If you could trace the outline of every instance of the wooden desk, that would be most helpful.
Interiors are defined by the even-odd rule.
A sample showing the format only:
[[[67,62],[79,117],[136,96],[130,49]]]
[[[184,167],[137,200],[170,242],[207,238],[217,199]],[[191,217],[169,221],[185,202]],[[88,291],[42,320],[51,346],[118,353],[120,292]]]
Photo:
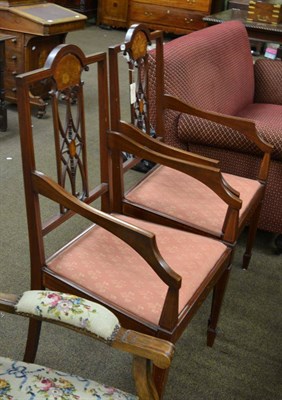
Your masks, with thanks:
[[[230,9],[202,18],[206,22],[210,25],[221,23],[226,21],[235,20],[240,20],[245,26],[249,35],[250,39],[259,41],[264,42],[273,42],[277,43],[282,44],[282,24],[274,25],[266,23],[258,22],[251,22],[247,21],[247,10],[235,9]]]
[[[12,36],[0,34],[0,131],[4,132],[5,131],[7,130],[7,111],[5,101],[4,79],[5,61],[5,41],[14,37]]]
[[[15,36],[6,42],[6,58],[5,81],[4,85],[5,89],[5,100],[12,102],[17,102],[17,94],[15,82],[15,76],[21,73],[36,69],[43,66],[48,55],[53,48],[62,43],[64,44],[67,33],[71,31],[84,28],[87,17],[71,10],[61,7],[55,4],[37,0],[30,0],[28,5],[18,5],[26,2],[18,0],[14,2],[9,1],[9,6],[1,6],[2,2],[0,0],[0,33]],[[46,105],[44,99],[48,92],[48,88],[42,84],[33,88],[30,98],[31,104],[38,105],[38,117],[42,116],[45,112]]]

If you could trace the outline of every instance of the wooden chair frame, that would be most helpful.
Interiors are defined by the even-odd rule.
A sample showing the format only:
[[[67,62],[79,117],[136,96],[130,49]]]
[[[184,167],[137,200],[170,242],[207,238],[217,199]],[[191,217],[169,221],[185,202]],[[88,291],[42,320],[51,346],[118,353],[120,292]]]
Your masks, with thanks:
[[[180,313],[178,307],[182,277],[170,267],[159,250],[154,233],[139,227],[105,211],[111,210],[117,196],[123,192],[119,171],[123,169],[121,152],[117,140],[120,134],[106,135],[108,128],[107,67],[105,53],[87,56],[75,45],[60,45],[51,52],[43,68],[17,76],[18,104],[23,168],[30,248],[31,272],[31,290],[49,289],[77,295],[103,304],[113,312],[124,327],[168,340],[175,343],[181,335],[195,313],[212,289],[213,291],[212,307],[208,326],[207,343],[212,346],[216,336],[216,327],[229,275],[232,256],[232,250],[226,246],[220,246],[221,255],[214,264],[206,277]],[[48,266],[49,260],[46,260],[43,237],[75,215],[80,215],[94,224],[103,228],[123,241],[142,257],[167,288],[159,323],[155,325],[134,314],[92,291],[53,272]],[[57,182],[52,178],[37,170],[36,166],[29,98],[29,87],[37,81],[50,79],[53,114],[54,122],[53,126],[57,165]],[[83,99],[83,84],[81,80],[81,72],[87,69],[90,64],[98,64],[98,77],[100,136],[100,182],[92,192],[88,184],[87,158],[84,152],[86,145]],[[235,211],[228,215],[228,226],[242,204],[235,193],[229,193],[228,187],[222,179],[214,161],[205,161],[205,165],[197,166],[193,163],[193,156],[166,146],[168,154],[163,156],[157,155],[157,161],[163,161],[174,168],[200,177],[216,179],[216,190],[229,198]],[[24,361],[32,362],[35,358],[40,334],[41,322],[34,319],[30,321]],[[59,213],[46,223],[41,220],[40,197],[48,198],[59,205]],[[162,396],[169,369],[163,370],[154,366],[154,377],[159,395]],[[58,105],[62,96],[67,112],[65,127],[59,117]],[[74,99],[77,103],[78,113],[78,123],[74,121],[70,108]],[[93,207],[89,204],[101,196],[103,212]],[[115,177],[121,188],[110,190],[109,180]],[[78,190],[76,186],[77,174],[82,178],[82,189]],[[144,156],[155,154],[153,150],[143,148]],[[70,182],[70,193],[65,187],[66,176]],[[83,238],[83,233],[71,242],[73,244]],[[126,139],[128,150],[132,150],[130,140]],[[200,235],[200,240],[210,240]],[[218,246],[218,241],[212,241],[213,245]],[[182,260],[185,267],[189,260]],[[128,127],[139,133],[137,128]],[[169,228],[161,226],[164,230]]]
[[[220,236],[216,236],[204,227],[199,227],[178,218],[165,214],[157,207],[153,210],[141,204],[134,203],[127,199],[124,191],[116,196],[116,192],[122,185],[123,176],[116,174],[112,181],[115,203],[111,206],[116,210],[162,224],[180,229],[215,237],[232,247],[234,247],[239,236],[249,222],[250,226],[242,267],[246,270],[250,261],[257,228],[258,220],[264,195],[269,169],[272,146],[261,139],[257,134],[255,124],[250,120],[222,115],[214,112],[208,112],[195,108],[164,92],[164,75],[165,68],[163,58],[163,36],[161,31],[150,32],[143,23],[131,26],[127,32],[124,43],[109,48],[110,88],[111,120],[111,131],[109,135],[109,146],[111,150],[117,145],[120,151],[125,151],[130,145],[132,153],[139,159],[147,156],[150,161],[164,165],[171,166],[164,162],[163,156],[173,157],[195,163],[199,166],[197,175],[191,174],[210,188],[228,205],[228,209]],[[240,206],[238,201],[240,194],[225,181],[219,168],[219,162],[193,153],[174,148],[150,137],[150,109],[151,105],[156,111],[155,130],[158,138],[161,139],[165,130],[164,114],[166,109],[189,114],[221,124],[235,129],[258,147],[263,154],[257,179],[260,183],[259,189],[245,213],[239,217]],[[137,109],[142,116],[143,124],[134,119],[134,111],[131,112],[131,125],[121,120],[120,91],[118,77],[118,57],[121,53],[127,56],[129,68],[129,83],[132,83],[133,69],[143,69],[138,72],[136,98],[130,109]],[[150,67],[151,63],[155,63],[156,75],[156,104],[151,104],[150,95]],[[125,163],[122,171],[126,172],[137,160],[133,158],[129,163]],[[207,167],[217,169],[213,176],[207,174]],[[147,49],[153,42],[156,46],[153,52]],[[142,96],[144,100],[140,101],[140,86],[143,90]],[[112,135],[119,135],[114,145]],[[139,129],[141,125],[146,128]],[[146,175],[144,179],[151,178]]]

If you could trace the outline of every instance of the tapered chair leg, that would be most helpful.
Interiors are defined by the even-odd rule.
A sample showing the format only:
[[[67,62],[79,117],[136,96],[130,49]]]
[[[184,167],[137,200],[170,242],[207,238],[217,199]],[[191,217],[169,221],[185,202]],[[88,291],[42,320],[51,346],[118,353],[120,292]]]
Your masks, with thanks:
[[[167,382],[169,372],[169,368],[165,369],[161,369],[157,367],[154,366],[153,369],[153,377],[157,391],[158,391],[159,397],[160,400],[163,398],[165,386]]]
[[[254,244],[255,239],[257,230],[259,217],[262,205],[262,202],[257,208],[251,220],[248,233],[246,248],[243,258],[242,269],[247,269],[249,265],[251,259],[253,246]]]
[[[27,339],[25,352],[24,359],[25,362],[33,363],[35,359],[38,347],[40,335],[41,327],[41,321],[38,321],[33,319],[29,321],[29,326]]]
[[[229,277],[231,269],[231,263],[228,268],[224,272],[221,277],[218,281],[213,290],[212,304],[210,318],[209,318],[207,334],[207,346],[212,347],[214,343],[216,336],[217,332],[216,330],[218,321],[223,300]]]

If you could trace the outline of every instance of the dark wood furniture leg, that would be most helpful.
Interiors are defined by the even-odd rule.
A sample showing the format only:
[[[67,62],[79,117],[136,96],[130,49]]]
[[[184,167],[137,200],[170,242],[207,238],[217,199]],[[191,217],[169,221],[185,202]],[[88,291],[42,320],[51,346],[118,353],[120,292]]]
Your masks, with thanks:
[[[277,252],[277,254],[282,254],[282,234],[278,234],[275,239],[275,244]]]
[[[7,129],[7,111],[5,102],[4,91],[4,73],[5,53],[5,47],[4,49],[5,44],[4,40],[2,41],[0,37],[0,131],[5,132]]]

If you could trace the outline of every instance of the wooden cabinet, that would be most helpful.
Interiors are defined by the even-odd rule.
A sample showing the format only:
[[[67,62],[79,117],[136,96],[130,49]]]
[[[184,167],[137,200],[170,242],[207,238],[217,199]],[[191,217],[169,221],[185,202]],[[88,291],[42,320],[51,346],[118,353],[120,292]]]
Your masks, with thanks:
[[[222,1],[204,0],[130,0],[126,1],[110,0],[103,0],[99,1],[98,16],[99,14],[98,23],[109,25],[116,27],[128,27],[134,23],[145,23],[151,29],[158,29],[177,34],[184,34],[196,30],[204,28],[207,24],[201,20],[203,17],[209,15],[214,9],[219,10],[222,6]]]
[[[125,1],[113,0],[99,0],[98,9],[98,24],[103,25],[107,25],[115,27],[127,27],[128,23],[127,24],[128,14],[128,8],[130,1],[126,0]]]
[[[11,36],[0,34],[0,131],[5,132],[7,129],[7,112],[5,100],[4,81],[5,62],[6,57],[5,52],[5,41],[12,39],[13,37]]]
[[[1,29],[1,33],[8,34],[13,33],[14,37],[6,42],[6,52],[5,57],[6,61],[5,74],[5,99],[11,102],[17,102],[17,92],[15,82],[16,75],[31,70],[42,67],[50,51],[59,44],[64,43],[66,34],[60,34],[49,37],[36,36],[29,34],[9,31]],[[45,90],[36,88],[35,87],[31,94],[33,96],[38,96],[43,97],[47,94]],[[44,106],[44,100],[35,98],[30,100],[35,104]]]
[[[4,79],[5,99],[11,102],[17,102],[17,94],[15,80],[16,75],[38,68],[43,66],[50,51],[59,44],[63,43],[68,32],[74,30],[84,28],[85,24],[86,16],[58,6],[54,4],[42,2],[42,4],[37,1],[29,1],[29,5],[20,5],[26,3],[17,1],[17,6],[2,6],[0,1],[0,33],[13,36],[13,38],[6,41],[5,51],[6,49],[5,59],[6,65],[4,75]],[[30,98],[31,103],[39,106],[39,112],[45,113],[45,103],[43,99],[49,89],[42,85],[33,88]]]

